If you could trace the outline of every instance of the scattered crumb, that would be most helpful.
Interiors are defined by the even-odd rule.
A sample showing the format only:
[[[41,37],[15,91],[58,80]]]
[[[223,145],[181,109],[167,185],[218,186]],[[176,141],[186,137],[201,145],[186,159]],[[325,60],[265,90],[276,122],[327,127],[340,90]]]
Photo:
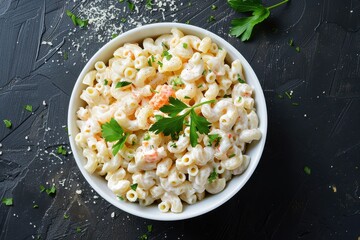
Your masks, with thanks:
[[[112,212],[111,214],[111,218],[114,218],[115,216],[115,212]]]
[[[76,190],[76,193],[80,195],[81,193],[82,195],[82,190]]]
[[[335,194],[337,191],[337,187],[334,185],[332,185],[332,189]]]
[[[44,99],[42,103],[44,107],[45,106],[47,105]]]
[[[307,117],[307,114],[304,114],[304,117]]]

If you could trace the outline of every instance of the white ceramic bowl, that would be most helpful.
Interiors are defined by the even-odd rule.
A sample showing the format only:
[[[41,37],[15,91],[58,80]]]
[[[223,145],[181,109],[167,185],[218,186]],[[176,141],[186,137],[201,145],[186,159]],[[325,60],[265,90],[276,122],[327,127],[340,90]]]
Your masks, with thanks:
[[[204,29],[191,25],[176,23],[157,23],[143,26],[129,31],[120,35],[103,46],[90,60],[86,65],[80,74],[73,89],[69,105],[68,118],[68,128],[70,135],[70,144],[77,164],[84,177],[97,193],[110,203],[124,211],[137,216],[149,219],[169,221],[172,220],[178,220],[190,218],[204,214],[216,208],[224,203],[236,194],[244,185],[253,173],[261,157],[265,143],[267,130],[267,112],[265,100],[263,92],[258,80],[252,68],[242,55],[231,45],[226,41],[215,34]],[[192,205],[184,204],[183,213],[162,213],[158,210],[157,205],[143,207],[136,203],[131,203],[118,200],[115,194],[110,191],[104,178],[94,174],[89,174],[84,168],[86,161],[80,148],[76,146],[74,138],[79,131],[76,125],[76,113],[79,107],[86,105],[80,98],[81,91],[85,89],[82,79],[86,73],[94,68],[94,63],[100,60],[106,63],[111,58],[114,51],[125,43],[131,43],[140,41],[147,37],[155,37],[167,33],[174,27],[178,28],[186,34],[191,34],[202,38],[206,36],[210,37],[213,41],[228,52],[227,61],[232,61],[239,58],[243,66],[247,82],[255,88],[255,102],[260,125],[259,126],[262,133],[262,137],[260,141],[253,142],[247,149],[246,154],[251,156],[251,160],[248,168],[241,176],[236,176],[228,182],[226,188],[221,192],[215,195],[208,194],[206,198]]]

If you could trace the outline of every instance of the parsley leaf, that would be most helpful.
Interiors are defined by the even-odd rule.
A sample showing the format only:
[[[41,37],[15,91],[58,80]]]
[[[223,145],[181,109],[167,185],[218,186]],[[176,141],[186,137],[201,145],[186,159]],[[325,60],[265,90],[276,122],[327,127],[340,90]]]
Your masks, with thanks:
[[[175,116],[182,111],[187,108],[188,108],[188,106],[180,100],[172,97],[170,97],[169,100],[170,105],[165,105],[159,109],[164,113],[166,113],[170,115],[171,116]]]
[[[130,188],[135,191],[136,191],[138,185],[139,184],[135,183],[131,185]]]
[[[65,214],[63,216],[64,219],[68,219],[69,217],[69,215]]]
[[[46,189],[43,185],[40,185],[40,192],[44,192]]]
[[[57,153],[59,154],[63,154],[61,155],[66,156],[67,152],[65,148],[66,147],[60,146],[57,148]]]
[[[11,128],[12,124],[10,120],[4,119],[3,121],[6,127],[7,128]]]
[[[191,109],[190,115],[191,119],[190,124],[190,140],[192,147],[194,147],[198,144],[197,139],[198,141],[198,136],[196,132],[196,131],[202,134],[208,134],[209,132],[210,122],[207,121],[205,117],[199,116],[195,113],[194,109]]]
[[[147,229],[149,233],[152,232],[153,226],[154,225],[147,225]]]
[[[206,101],[195,105],[191,107],[182,102],[178,99],[171,97],[169,99],[169,105],[166,105],[160,108],[160,111],[166,113],[171,117],[165,117],[159,120],[151,126],[149,130],[155,132],[155,134],[159,134],[161,132],[166,136],[170,135],[174,139],[178,137],[180,133],[183,129],[184,123],[185,118],[190,114],[191,121],[190,126],[190,134],[191,144],[194,148],[198,143],[197,141],[198,137],[197,132],[207,134],[209,131],[209,126],[210,124],[204,117],[196,115],[194,109],[202,105],[212,103],[216,101],[214,100]],[[176,115],[185,109],[189,109],[185,113],[181,115]]]
[[[285,0],[277,4],[267,7],[263,6],[261,0],[227,0],[230,7],[239,12],[252,12],[251,16],[238,19],[232,19],[231,24],[230,34],[237,37],[241,37],[241,41],[248,41],[251,36],[254,26],[262,22],[270,16],[270,10],[288,2],[290,0]]]
[[[312,174],[311,173],[311,169],[307,166],[304,167],[304,172],[308,175]]]
[[[231,158],[237,155],[234,153],[232,154],[227,157]]]
[[[13,198],[2,198],[2,203],[6,205],[7,206],[12,206],[13,204]]]
[[[238,79],[237,79],[239,83],[243,83],[242,84],[246,83],[241,77],[239,73],[238,75]]]
[[[113,34],[112,34],[111,38],[112,36],[112,40],[113,39],[117,37],[119,35],[115,33]]]
[[[129,0],[127,1],[128,5],[128,6],[130,10],[130,11],[134,11],[135,9],[135,4]]]
[[[33,207],[35,209],[40,207],[36,204],[34,204]]]
[[[212,146],[213,143],[215,143],[215,146],[218,146],[221,139],[221,136],[218,134],[210,134],[208,135],[209,139],[209,145],[207,146]]]
[[[104,85],[106,86],[108,84],[108,80],[106,79],[104,79]]]
[[[210,184],[218,178],[218,174],[215,169],[214,167],[213,171],[208,178],[208,181]]]
[[[87,27],[88,23],[88,20],[82,19],[78,17],[70,11],[68,10],[66,10],[66,15],[70,17],[72,21],[75,26],[80,26],[81,28],[86,27]]]
[[[119,88],[127,86],[133,83],[125,81],[124,81],[120,82],[117,83],[115,88]]]
[[[183,43],[183,48],[187,49],[188,45],[187,43]]]
[[[123,129],[121,127],[118,123],[113,117],[110,121],[111,122],[106,123],[101,126],[102,131],[102,136],[107,142],[111,142],[118,141],[115,145],[112,146],[112,152],[114,156],[118,153],[118,151],[122,149],[125,143],[128,133],[124,133]]]
[[[26,105],[25,104],[24,109],[30,112],[34,111],[33,110],[33,109],[32,105]]]

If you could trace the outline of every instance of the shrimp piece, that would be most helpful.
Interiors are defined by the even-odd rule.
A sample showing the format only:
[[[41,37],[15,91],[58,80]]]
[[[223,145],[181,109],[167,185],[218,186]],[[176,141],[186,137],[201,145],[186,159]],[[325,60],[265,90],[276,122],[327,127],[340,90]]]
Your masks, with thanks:
[[[174,96],[175,96],[175,92],[172,88],[171,86],[167,85],[162,85],[158,94],[157,92],[151,99],[149,103],[155,110],[159,109],[163,106],[168,103],[169,99],[169,97]]]
[[[145,152],[144,155],[144,160],[149,163],[152,163],[158,160],[158,154],[156,150],[155,149],[151,149],[151,150]]]

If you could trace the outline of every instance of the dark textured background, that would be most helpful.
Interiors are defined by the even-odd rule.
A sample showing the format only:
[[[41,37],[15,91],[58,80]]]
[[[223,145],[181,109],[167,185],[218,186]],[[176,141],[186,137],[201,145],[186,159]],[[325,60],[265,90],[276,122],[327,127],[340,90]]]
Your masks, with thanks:
[[[55,0],[0,0],[0,119],[12,119],[13,126],[10,130],[0,123],[0,152],[0,197],[14,197],[14,206],[0,206],[0,239],[122,239],[136,239],[144,233],[148,224],[153,224],[153,230],[148,239],[360,239],[360,158],[360,0],[295,0],[273,11],[271,17],[256,29],[251,41],[244,43],[227,35],[231,18],[239,15],[231,10],[225,1],[192,1],[176,2],[177,11],[165,11],[165,21],[190,22],[220,35],[236,47],[252,65],[260,81],[266,96],[269,118],[269,127],[266,147],[259,166],[247,184],[235,197],[219,208],[205,215],[193,219],[176,222],[161,222],[145,220],[128,214],[116,208],[97,196],[81,175],[72,156],[59,156],[54,152],[59,145],[68,146],[66,127],[66,119],[69,96],[78,75],[86,62],[112,36],[100,30],[94,30],[90,24],[88,30],[74,27],[64,11],[71,8],[77,14],[82,4],[85,8],[93,1],[80,2]],[[120,17],[136,18],[137,12],[130,13],[125,4],[114,0],[95,3],[105,9],[113,4],[120,10],[109,21],[117,26],[121,25]],[[138,20],[144,23],[164,20],[158,11],[150,12],[144,9],[144,3],[136,3],[147,18]],[[48,187],[54,183],[57,189],[55,198],[39,192],[40,184]],[[27,103],[35,106],[33,115],[22,108]],[[123,25],[123,31],[133,28],[137,25],[129,21]],[[277,97],[292,89],[293,99]],[[295,46],[300,46],[300,53],[288,45],[289,39],[294,39]],[[304,165],[311,169],[311,175],[304,174]],[[208,23],[209,15],[215,15],[216,21]],[[215,12],[210,9],[211,3],[219,6]],[[105,38],[101,41],[90,37],[100,35]],[[278,2],[274,0],[266,2],[266,6]],[[65,51],[69,55],[66,61],[62,55]],[[39,204],[39,209],[33,209],[33,204]],[[70,215],[69,219],[63,219],[64,214]],[[77,226],[81,228],[81,232],[76,231]],[[51,41],[52,45],[42,43]]]

